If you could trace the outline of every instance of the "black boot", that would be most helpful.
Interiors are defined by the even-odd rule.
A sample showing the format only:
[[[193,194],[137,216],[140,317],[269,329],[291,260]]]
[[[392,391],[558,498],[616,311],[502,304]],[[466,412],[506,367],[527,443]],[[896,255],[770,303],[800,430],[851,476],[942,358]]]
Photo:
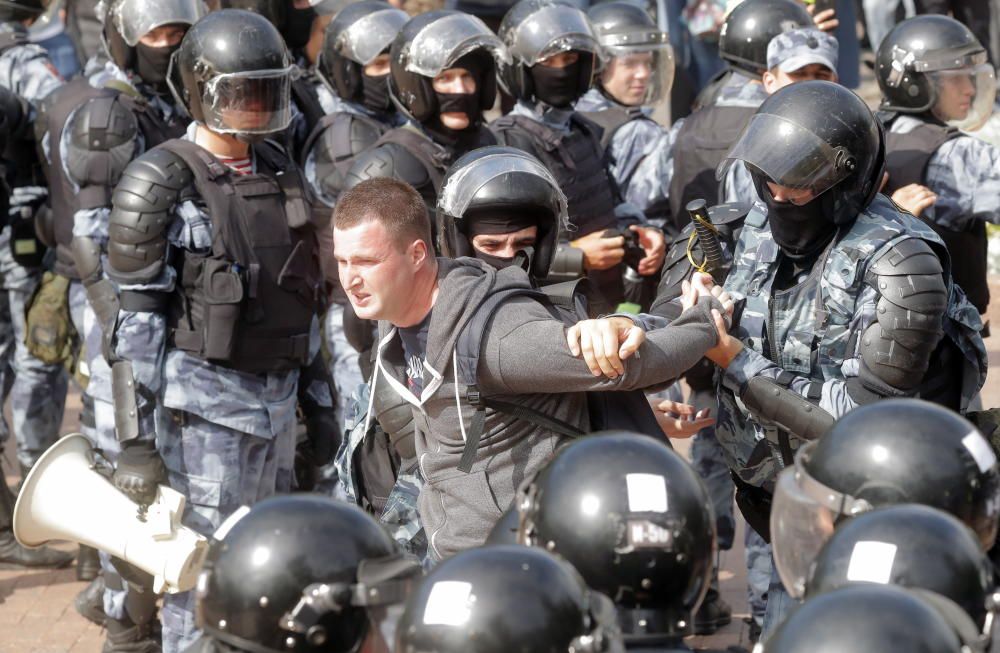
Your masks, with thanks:
[[[103,576],[97,576],[77,595],[74,602],[75,608],[80,615],[92,622],[100,626],[105,626],[106,618],[103,605],[103,597],[105,588],[105,584]]]
[[[101,571],[100,560],[97,549],[81,544],[78,551],[76,574],[78,580],[85,581],[91,581],[95,579]]]
[[[13,516],[15,500],[8,486],[1,465],[0,468],[0,568],[19,567],[52,567],[59,568],[67,566],[74,560],[73,554],[45,547],[30,549],[21,546],[14,537],[13,530]]]
[[[102,648],[102,653],[161,653],[161,646],[153,634],[152,622],[140,625],[134,624],[129,617],[120,620],[108,618],[106,622],[107,632],[107,638]]]
[[[703,602],[694,616],[693,622],[694,634],[699,635],[712,635],[720,628],[731,623],[732,609],[721,597],[717,589],[710,588]]]

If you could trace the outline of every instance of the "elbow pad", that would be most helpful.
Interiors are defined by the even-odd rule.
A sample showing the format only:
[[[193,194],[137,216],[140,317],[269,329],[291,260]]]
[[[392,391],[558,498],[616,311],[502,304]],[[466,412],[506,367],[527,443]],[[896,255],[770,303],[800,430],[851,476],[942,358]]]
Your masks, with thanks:
[[[165,149],[155,148],[131,163],[123,173],[121,181],[115,189],[109,223],[108,262],[108,276],[120,284],[131,284],[147,282],[156,278],[163,268],[167,244],[166,231],[172,218],[172,210],[183,190],[192,184],[193,178],[191,171],[177,155]]]
[[[949,300],[941,263],[929,245],[921,239],[908,238],[897,243],[879,257],[870,267],[867,282],[877,290],[876,320],[861,335],[862,366],[859,381],[869,391],[886,397],[886,385],[904,394],[918,387],[927,371],[931,357],[944,335],[944,322]]]

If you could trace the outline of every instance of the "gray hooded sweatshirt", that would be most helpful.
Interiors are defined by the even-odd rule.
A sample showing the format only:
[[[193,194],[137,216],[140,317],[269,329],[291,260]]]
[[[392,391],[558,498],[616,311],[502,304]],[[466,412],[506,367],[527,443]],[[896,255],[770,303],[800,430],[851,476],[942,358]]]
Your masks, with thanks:
[[[495,522],[512,503],[517,487],[549,459],[565,437],[504,413],[486,409],[482,439],[470,474],[457,469],[476,408],[466,400],[467,387],[458,373],[456,344],[463,329],[486,298],[506,289],[531,287],[527,275],[516,266],[499,270],[472,258],[438,259],[438,295],[430,318],[421,396],[411,394],[406,382],[406,368],[398,330],[389,322],[380,322],[368,416],[380,414],[386,407],[378,405],[393,394],[410,405],[413,416],[416,458],[425,483],[418,498],[418,511],[429,540],[429,555],[438,560],[483,543]],[[482,335],[476,382],[481,394],[525,406],[588,431],[587,391],[637,390],[675,379],[702,358],[718,340],[709,309],[722,307],[713,299],[704,299],[667,327],[649,332],[638,354],[625,362],[625,374],[614,380],[592,375],[583,359],[572,356],[566,342],[565,325],[533,298],[515,296],[498,306]],[[385,393],[384,383],[394,392]]]

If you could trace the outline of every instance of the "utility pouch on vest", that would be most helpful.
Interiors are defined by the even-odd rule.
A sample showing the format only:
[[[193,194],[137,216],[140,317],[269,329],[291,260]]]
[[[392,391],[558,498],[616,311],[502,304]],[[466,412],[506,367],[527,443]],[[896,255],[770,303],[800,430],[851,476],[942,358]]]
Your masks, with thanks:
[[[205,259],[202,271],[202,289],[205,300],[205,320],[203,350],[206,359],[229,360],[235,352],[244,288],[240,275],[229,262],[213,259]]]
[[[748,524],[765,542],[770,543],[770,516],[773,499],[772,495],[763,489],[749,484],[744,481],[736,474],[731,472],[736,489],[735,498],[737,505]]]

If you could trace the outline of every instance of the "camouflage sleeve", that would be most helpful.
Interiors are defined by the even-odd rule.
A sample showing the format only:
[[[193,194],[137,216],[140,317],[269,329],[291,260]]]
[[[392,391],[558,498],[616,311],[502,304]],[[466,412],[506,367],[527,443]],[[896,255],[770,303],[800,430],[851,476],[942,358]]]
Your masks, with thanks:
[[[964,230],[977,219],[1000,225],[1000,148],[973,137],[965,136],[948,141],[942,145],[929,161],[926,174],[927,185],[937,194],[938,199],[926,213],[936,224],[955,230]]]
[[[858,345],[859,338],[854,338],[855,333],[859,335],[875,320],[877,299],[877,292],[866,284],[856,303],[856,310],[848,328],[843,335],[850,342],[855,342],[855,348],[841,364],[841,377],[829,379],[821,384],[818,405],[837,419],[859,405],[849,395],[847,389],[847,379],[859,375],[861,354]],[[761,354],[745,347],[730,364],[722,376],[722,384],[738,396],[742,394],[751,378],[764,377],[776,381],[785,370]],[[804,398],[815,397],[816,382],[806,377],[797,375],[788,383],[782,383]]]
[[[670,137],[674,132],[665,130],[656,123],[646,120],[633,120],[618,129],[610,146],[612,174],[619,186],[626,201],[643,210],[655,203],[664,201],[669,180],[662,169],[665,158],[660,155],[665,149],[669,150],[672,144]]]
[[[39,46],[24,46],[18,55],[13,58],[11,73],[9,77],[12,83],[10,89],[30,103],[36,109],[41,100],[54,90],[63,84],[63,80],[54,66],[49,59],[45,50]]]

